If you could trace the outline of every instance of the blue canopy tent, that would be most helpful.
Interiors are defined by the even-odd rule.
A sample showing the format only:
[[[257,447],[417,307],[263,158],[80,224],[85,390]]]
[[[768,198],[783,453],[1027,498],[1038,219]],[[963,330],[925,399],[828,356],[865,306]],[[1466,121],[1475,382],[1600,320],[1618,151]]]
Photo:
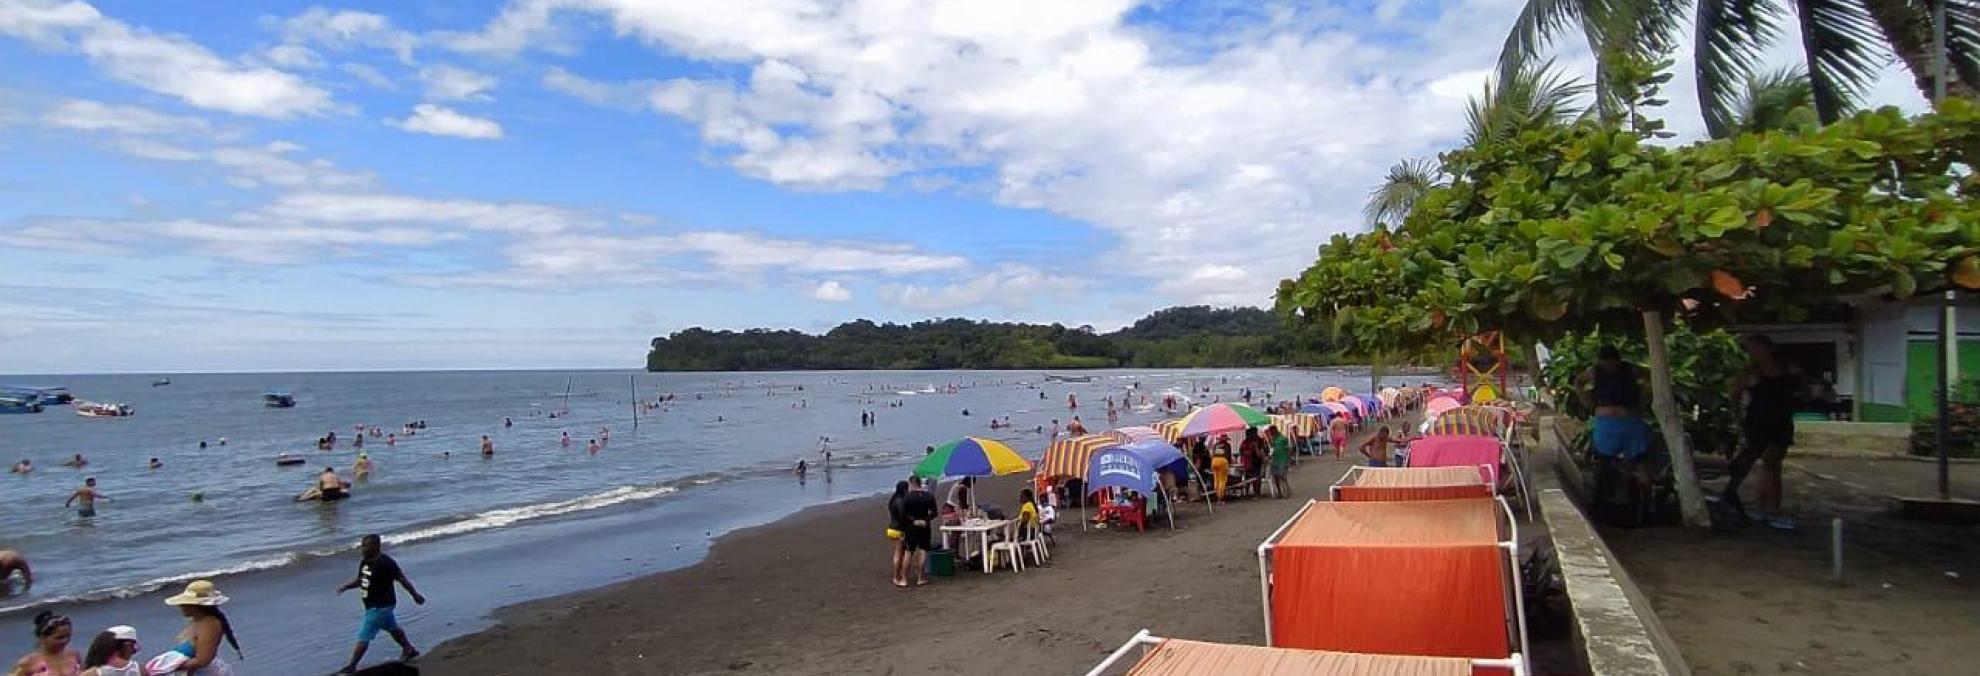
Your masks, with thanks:
[[[1160,439],[1150,439],[1101,449],[1093,454],[1089,461],[1085,491],[1089,494],[1103,488],[1118,488],[1137,491],[1145,495],[1161,495],[1158,472],[1169,472],[1179,475],[1193,470],[1189,461],[1179,450]],[[1173,530],[1173,507],[1165,510]],[[1173,506],[1174,498],[1168,497],[1168,502]]]

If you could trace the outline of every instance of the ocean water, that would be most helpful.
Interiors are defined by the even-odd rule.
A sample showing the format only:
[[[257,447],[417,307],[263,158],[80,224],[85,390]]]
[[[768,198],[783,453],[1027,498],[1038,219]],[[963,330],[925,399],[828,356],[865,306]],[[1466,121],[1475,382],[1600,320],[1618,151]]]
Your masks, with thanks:
[[[41,414],[0,415],[0,462],[34,461],[33,474],[0,476],[0,547],[24,552],[37,571],[34,589],[1,595],[0,638],[28,636],[14,628],[37,608],[52,606],[77,617],[81,644],[95,621],[137,624],[160,647],[177,621],[155,598],[196,577],[212,578],[238,600],[232,615],[259,666],[309,659],[332,669],[346,646],[356,601],[327,593],[348,576],[358,535],[378,532],[436,604],[402,613],[423,644],[477,627],[499,605],[573,591],[691,563],[715,536],[812,506],[887,490],[923,453],[922,448],[967,434],[1002,439],[1035,457],[1048,441],[1032,429],[1079,416],[1094,432],[1108,428],[1103,398],[1208,391],[1203,399],[1309,395],[1330,384],[1368,390],[1366,370],[1198,370],[1077,372],[1091,383],[1049,382],[1041,372],[870,372],[693,374],[593,371],[7,376],[0,383],[66,386],[80,398],[133,404],[135,417],[93,420],[56,406]],[[428,426],[391,446],[367,435],[363,448],[377,468],[344,502],[294,502],[326,464],[350,478],[357,425],[395,432],[416,419]],[[61,503],[87,477],[96,477],[105,496],[94,518],[81,518]],[[297,408],[266,409],[259,396],[265,388],[292,390]],[[1145,407],[1124,410],[1120,425],[1147,424],[1162,415]],[[274,458],[285,451],[308,458],[303,466],[276,467]],[[315,439],[334,431],[340,439],[333,451],[316,450]],[[91,461],[82,471],[58,466],[76,452]],[[595,456],[585,447],[604,427],[611,436]],[[802,483],[790,471],[801,458],[814,467]],[[832,472],[820,468],[822,436],[833,455]],[[672,400],[633,418],[638,401]],[[477,454],[483,434],[496,445],[492,459]],[[989,420],[1005,416],[1015,428],[990,430]],[[862,410],[877,414],[876,426],[859,425]]]

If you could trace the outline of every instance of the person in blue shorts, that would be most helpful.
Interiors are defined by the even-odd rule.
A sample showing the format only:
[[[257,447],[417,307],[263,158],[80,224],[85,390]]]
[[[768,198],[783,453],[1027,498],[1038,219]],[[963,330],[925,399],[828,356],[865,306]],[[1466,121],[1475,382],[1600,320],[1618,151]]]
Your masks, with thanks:
[[[1593,409],[1592,444],[1594,453],[1605,458],[1621,459],[1633,463],[1641,459],[1649,451],[1649,428],[1640,416],[1642,375],[1640,367],[1622,361],[1618,350],[1613,345],[1600,348],[1597,362],[1577,379],[1577,389],[1586,405]]]
[[[356,637],[356,642],[350,661],[339,674],[351,674],[355,673],[371,642],[381,630],[386,631],[402,649],[401,659],[407,661],[415,659],[419,654],[397,622],[394,612],[397,599],[395,585],[403,586],[417,604],[422,605],[427,601],[405,575],[394,559],[382,553],[382,542],[377,534],[366,534],[361,541],[362,558],[356,578],[337,589],[339,594],[352,589],[359,589],[364,610]]]

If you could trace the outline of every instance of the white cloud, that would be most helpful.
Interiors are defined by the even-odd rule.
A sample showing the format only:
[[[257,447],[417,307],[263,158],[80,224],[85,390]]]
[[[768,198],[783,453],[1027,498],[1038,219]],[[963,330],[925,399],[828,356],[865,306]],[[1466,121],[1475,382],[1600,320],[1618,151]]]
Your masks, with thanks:
[[[301,45],[312,44],[343,51],[359,47],[377,48],[392,52],[402,63],[412,63],[412,53],[418,42],[417,37],[395,26],[390,18],[376,14],[353,10],[331,10],[321,7],[312,7],[301,14],[284,20],[268,19],[266,23],[281,32],[288,44]]]
[[[86,3],[26,0],[0,4],[0,33],[29,39],[52,48],[81,52],[109,76],[138,87],[176,97],[191,106],[243,115],[282,119],[326,111],[332,103],[329,94],[292,74],[272,68],[240,64],[223,59],[182,36],[159,34],[106,17]]]
[[[810,291],[810,297],[817,300],[831,302],[843,302],[851,300],[852,292],[837,281],[828,280],[819,284]]]
[[[419,76],[427,84],[427,97],[439,100],[468,100],[483,101],[488,100],[487,91],[495,87],[498,81],[493,76],[460,67],[444,64],[438,64],[420,69]]]
[[[373,67],[357,63],[346,63],[339,66],[343,71],[358,80],[379,89],[391,91],[395,91],[399,88],[392,79]]]
[[[202,137],[213,135],[215,130],[211,123],[203,119],[165,114],[135,106],[111,104],[83,99],[70,99],[61,102],[45,112],[41,118],[48,126],[85,131],[97,131],[131,135],[188,135]]]
[[[598,224],[596,218],[580,211],[547,205],[521,202],[496,202],[462,199],[436,199],[386,193],[297,192],[284,195],[255,212],[255,218],[284,222],[309,222],[341,225],[422,224],[437,226],[451,225],[478,231],[536,235],[548,235]]]
[[[270,63],[279,67],[299,69],[313,69],[322,65],[322,60],[314,51],[304,46],[292,44],[285,44],[272,47],[264,52],[264,58]]]
[[[417,104],[411,116],[402,121],[388,120],[388,124],[410,132],[432,135],[484,140],[503,138],[504,134],[500,124],[493,120],[470,116],[436,104]]]
[[[624,88],[578,76],[560,67],[552,67],[546,70],[540,81],[545,88],[565,94],[594,105],[615,107],[633,105],[632,98]]]
[[[157,255],[156,247],[164,242],[223,259],[252,264],[271,265],[311,259],[321,252],[344,253],[372,247],[425,246],[458,236],[444,232],[406,228],[378,228],[366,229],[258,223],[221,223],[187,219],[156,221],[127,221],[96,219],[56,219],[34,221],[10,233],[0,234],[0,242],[27,248],[111,255]]]
[[[1063,297],[1086,288],[1090,284],[1086,280],[1053,274],[1023,264],[1004,264],[996,269],[950,285],[932,286],[896,284],[881,288],[881,297],[889,302],[911,310],[926,312],[946,312],[973,307],[996,306],[1008,312],[1030,307],[1042,297]]]

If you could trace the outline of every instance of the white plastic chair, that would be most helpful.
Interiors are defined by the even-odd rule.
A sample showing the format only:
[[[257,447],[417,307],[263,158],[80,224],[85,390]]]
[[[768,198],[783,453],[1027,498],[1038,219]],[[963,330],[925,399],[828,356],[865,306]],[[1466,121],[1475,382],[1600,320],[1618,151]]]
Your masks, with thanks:
[[[1027,551],[1031,554],[1036,565],[1041,566],[1050,559],[1049,548],[1042,535],[1040,528],[1025,528],[1021,526],[1018,530],[1020,538],[1015,542],[1021,554]]]
[[[1009,557],[1005,560],[1015,573],[1023,570],[1023,563],[1018,535],[1017,520],[1011,520],[1002,527],[1002,539],[990,545],[986,554],[989,558],[991,570],[995,570],[999,563],[999,554],[1004,554]]]

